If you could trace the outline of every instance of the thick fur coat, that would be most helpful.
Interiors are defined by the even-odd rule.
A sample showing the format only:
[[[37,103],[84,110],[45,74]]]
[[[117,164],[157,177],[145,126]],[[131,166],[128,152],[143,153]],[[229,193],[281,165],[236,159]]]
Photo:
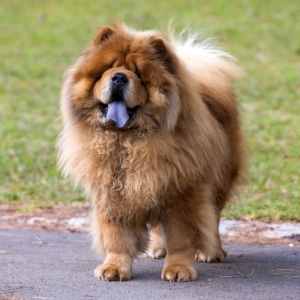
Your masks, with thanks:
[[[59,142],[59,164],[64,173],[85,189],[87,195],[92,201],[92,230],[95,247],[105,255],[105,260],[95,271],[96,276],[105,280],[125,280],[130,278],[132,259],[147,247],[150,254],[155,257],[166,255],[165,264],[162,273],[162,279],[182,281],[196,279],[196,272],[193,266],[194,257],[199,261],[223,260],[225,253],[222,248],[218,230],[220,214],[241,174],[243,162],[243,143],[233,85],[240,72],[230,55],[192,37],[182,41],[154,32],[139,32],[122,25],[101,28],[90,45],[67,72],[63,86],[61,104],[64,125]],[[118,128],[107,117],[106,111],[114,100],[113,80],[120,74],[127,80],[122,89],[122,99],[130,117],[124,128]],[[149,227],[151,240],[148,244]]]

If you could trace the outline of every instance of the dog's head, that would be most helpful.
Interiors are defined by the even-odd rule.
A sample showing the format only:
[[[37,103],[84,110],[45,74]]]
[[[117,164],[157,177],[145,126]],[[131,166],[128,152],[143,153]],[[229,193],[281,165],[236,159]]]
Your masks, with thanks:
[[[103,27],[99,29],[90,47],[84,51],[74,66],[68,72],[64,87],[64,99],[68,102],[67,106],[73,118],[94,128],[100,127],[111,130],[128,130],[137,129],[142,131],[165,130],[171,130],[175,127],[180,111],[180,104],[178,72],[179,66],[178,60],[169,43],[162,35],[152,32],[136,32],[121,25],[116,25],[111,27]]]

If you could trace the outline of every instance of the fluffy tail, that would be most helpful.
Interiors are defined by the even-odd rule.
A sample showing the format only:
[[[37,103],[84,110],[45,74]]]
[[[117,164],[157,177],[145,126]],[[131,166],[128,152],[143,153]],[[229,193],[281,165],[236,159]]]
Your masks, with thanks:
[[[224,82],[223,83],[231,84],[233,80],[238,79],[242,74],[241,70],[236,63],[235,58],[226,52],[222,50],[217,48],[212,44],[210,40],[205,40],[199,41],[197,35],[191,35],[183,39],[173,39],[173,42],[175,45],[176,52],[178,56],[187,68],[193,75],[200,76],[203,78],[210,78],[214,76],[221,76]]]
[[[232,126],[237,126],[238,122],[238,115],[233,86],[233,82],[242,75],[242,71],[236,63],[234,57],[222,50],[215,48],[208,40],[198,41],[196,35],[191,35],[183,40],[177,40],[173,39],[177,55],[188,71],[196,82],[199,88],[199,93],[213,115],[225,128],[226,131]]]

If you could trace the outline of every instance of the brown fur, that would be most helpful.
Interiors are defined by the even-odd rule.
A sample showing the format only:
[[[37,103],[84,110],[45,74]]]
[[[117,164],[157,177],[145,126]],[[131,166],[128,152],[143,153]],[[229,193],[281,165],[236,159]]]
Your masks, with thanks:
[[[224,258],[218,230],[220,212],[228,200],[233,187],[240,175],[243,160],[242,141],[238,113],[232,88],[232,76],[236,67],[233,63],[222,59],[216,64],[204,65],[198,74],[191,72],[173,48],[172,43],[158,33],[139,33],[128,30],[125,26],[117,25],[100,29],[91,45],[68,71],[64,82],[61,105],[64,123],[59,145],[61,167],[67,175],[71,175],[75,182],[84,187],[93,204],[92,230],[95,247],[105,255],[105,262],[95,270],[95,275],[105,280],[125,280],[130,278],[132,260],[139,251],[145,251],[149,226],[154,226],[150,247],[162,256],[166,250],[167,255],[161,277],[166,280],[181,281],[196,279],[196,272],[193,266],[193,259],[210,261]],[[130,84],[126,101],[128,107],[139,106],[136,116],[125,130],[117,130],[106,123],[98,105],[105,104],[106,82],[110,80],[111,76],[121,70],[127,74]]]

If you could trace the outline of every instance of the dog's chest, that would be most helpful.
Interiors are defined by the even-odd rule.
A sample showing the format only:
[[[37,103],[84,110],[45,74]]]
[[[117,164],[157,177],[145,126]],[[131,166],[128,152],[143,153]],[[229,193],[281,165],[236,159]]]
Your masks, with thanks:
[[[97,183],[101,191],[96,200],[101,208],[106,214],[115,219],[130,219],[138,216],[145,218],[150,214],[159,209],[163,204],[162,197],[166,189],[165,186],[168,185],[167,178],[163,173],[164,168],[161,164],[160,160],[155,154],[147,142],[142,141],[134,142],[130,140],[121,140],[116,138],[113,140],[109,139],[108,143],[103,143],[103,140],[93,147],[97,150],[96,160],[97,162]]]

